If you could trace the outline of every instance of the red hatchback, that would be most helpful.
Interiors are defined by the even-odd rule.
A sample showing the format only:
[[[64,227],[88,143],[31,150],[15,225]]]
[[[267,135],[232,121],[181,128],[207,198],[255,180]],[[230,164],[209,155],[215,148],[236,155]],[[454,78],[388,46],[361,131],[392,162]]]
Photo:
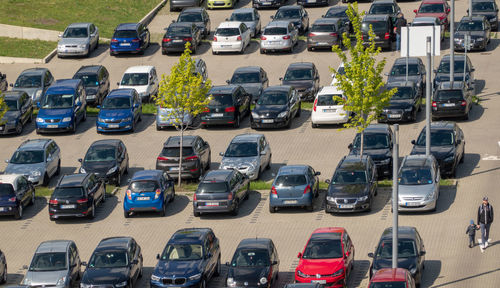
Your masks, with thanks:
[[[320,228],[315,230],[310,237],[302,253],[297,254],[300,260],[295,272],[295,279],[296,283],[318,283],[322,285],[321,287],[345,287],[346,283],[354,264],[354,246],[347,232],[344,228],[332,227],[327,228]]]
[[[409,271],[403,268],[396,268],[394,269],[388,268],[382,269],[376,272],[371,279],[370,283],[368,288],[415,288],[416,286],[414,281]]]
[[[423,0],[419,8],[413,11],[416,13],[415,18],[420,17],[435,17],[439,19],[441,25],[445,25],[445,28],[448,28],[450,22],[449,21],[450,6],[448,4],[446,0]]]

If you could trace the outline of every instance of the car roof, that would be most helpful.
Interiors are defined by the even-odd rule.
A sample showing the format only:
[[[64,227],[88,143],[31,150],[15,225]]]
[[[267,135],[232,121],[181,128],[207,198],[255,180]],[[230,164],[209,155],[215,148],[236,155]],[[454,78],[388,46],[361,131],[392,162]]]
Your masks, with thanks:
[[[393,87],[391,88],[398,87],[416,87],[415,82],[411,81],[391,81],[386,84],[386,88],[388,88]]]
[[[117,88],[119,89],[114,89],[110,91],[106,97],[106,98],[115,97],[132,97],[134,94],[135,89],[133,88]]]
[[[290,64],[289,65],[287,69],[287,70],[298,69],[313,69],[314,65],[312,62],[295,62]]]
[[[424,3],[443,3],[443,4],[448,0],[422,0],[421,5]]]
[[[84,27],[86,28],[92,24],[93,23],[86,22],[83,22],[79,23],[72,23],[67,26],[67,28],[75,28]]]
[[[238,21],[224,21],[226,22],[221,22],[217,28],[239,28],[239,27],[242,22]]]
[[[406,275],[408,272],[406,269],[402,268],[386,268],[378,270],[372,277],[371,282],[372,283],[376,282],[397,281],[406,281]]]
[[[254,8],[247,8],[243,7],[244,8],[235,9],[232,13],[232,14],[243,13],[247,13],[252,12],[256,9]]]
[[[334,10],[340,10],[344,11],[348,9],[348,6],[342,6],[338,5],[340,6],[334,6],[329,8],[327,11]]]
[[[138,180],[155,180],[162,175],[163,175],[164,172],[161,170],[142,170],[135,172],[131,180],[131,181]]]
[[[465,54],[459,54],[455,53],[454,56],[454,60],[459,60],[463,61],[465,58]],[[441,62],[446,61],[450,62],[450,56],[451,58],[450,54],[447,54],[442,57]],[[469,58],[468,55],[467,58]]]
[[[130,66],[132,67],[128,67],[124,74],[127,73],[147,73],[156,67],[152,66]]]
[[[413,19],[412,23],[416,23],[414,22],[421,23],[435,23],[436,19],[439,19],[436,17],[427,16],[425,17],[417,17]]]
[[[362,22],[369,21],[388,21],[389,17],[389,15],[383,14],[384,15],[378,14],[368,14],[366,15],[365,15],[362,21]]]
[[[41,243],[40,244],[37,249],[35,253],[39,253],[60,252],[66,252],[69,246],[74,241],[66,240],[53,240],[49,241],[45,241]]]
[[[263,92],[270,91],[281,91],[288,92],[292,87],[289,85],[272,85],[274,86],[269,86],[264,89]]]
[[[44,149],[48,143],[49,143],[53,140],[51,139],[29,139],[31,140],[27,140],[20,144],[21,145],[17,148],[23,150],[40,149]]]
[[[362,165],[366,164],[370,156],[365,154],[360,157],[359,155],[348,155],[343,158],[339,166],[340,169],[344,169],[355,168],[360,162],[364,164]]]
[[[408,155],[404,158],[402,167],[427,167],[431,165],[434,161],[434,156],[430,155],[426,156],[425,154],[419,154],[417,155]]]
[[[278,11],[279,10],[289,10],[287,9],[294,10],[300,9],[303,7],[299,5],[287,5],[279,7]]]
[[[268,23],[265,27],[265,28],[276,27],[280,27],[287,28],[290,23],[290,21],[278,20],[280,21],[272,21]]]
[[[208,182],[214,182],[212,181],[219,182],[223,182],[227,181],[228,177],[233,173],[233,170],[219,169],[218,170],[214,170],[208,171],[208,172],[204,177],[202,181],[203,182],[207,183]]]
[[[264,136],[263,134],[252,133],[248,133],[246,134],[240,134],[236,136],[232,139],[231,143],[254,142],[257,142],[260,138]]]
[[[395,0],[375,0],[371,3],[376,4],[392,4],[396,2]]]
[[[312,234],[325,233],[343,233],[345,232],[345,228],[341,227],[321,227],[323,228],[318,228],[313,231]],[[358,158],[359,160],[359,155]]]
[[[97,250],[126,250],[128,247],[129,242],[133,239],[130,237],[108,237],[110,238],[105,238],[101,240],[96,249]]]
[[[24,70],[19,74],[22,75],[26,74],[30,75],[38,75],[42,74],[43,75],[49,69],[45,68],[35,67],[37,68],[31,68]]]
[[[209,94],[231,94],[241,85],[234,85],[230,84],[228,85],[224,85],[214,86],[210,89]]]
[[[6,91],[2,93],[4,97],[4,98],[17,99],[21,97],[21,95],[26,94],[26,92],[22,91]]]
[[[400,238],[415,239],[417,231],[415,227],[407,226],[399,226],[398,229],[398,239]],[[389,239],[392,240],[392,234],[393,228],[391,227],[387,227],[382,234],[381,239],[381,240],[385,240]]]
[[[462,81],[456,81],[452,82],[448,81],[444,81],[446,82],[441,82],[438,88],[438,90],[451,90],[462,89],[465,87],[465,83]]]
[[[371,124],[363,131],[366,133],[390,133],[390,126],[387,124],[382,123],[379,123],[375,124]]]
[[[57,80],[48,88],[52,89],[57,88],[76,89],[78,86],[82,81],[81,79],[59,79],[61,80]]]
[[[189,27],[189,28],[193,26],[195,24],[191,22],[173,22],[168,26],[170,27],[174,26],[174,27],[176,26]]]
[[[164,146],[165,147],[179,147],[180,145],[180,136],[171,136],[165,141]],[[190,135],[187,135],[183,136],[183,147],[187,147],[191,146],[197,137],[198,136]]]
[[[89,174],[85,173],[80,173],[78,174],[72,174],[64,175],[59,182],[57,186],[60,187],[79,187]]]
[[[421,58],[414,57],[410,57],[408,58],[404,57],[400,57],[395,60],[393,65],[399,64],[398,65],[402,64],[406,64],[406,59],[408,59],[408,63],[411,64],[417,64],[421,62],[420,59]]]
[[[205,9],[201,7],[191,7],[183,9],[181,13],[200,13]]]
[[[241,240],[236,249],[243,249],[247,248],[248,249],[269,249],[271,246],[272,240],[268,238],[248,238]]]
[[[122,23],[118,25],[115,30],[136,30],[140,23]]]
[[[286,165],[279,168],[278,175],[290,175],[305,174],[307,171],[309,167],[310,166],[304,165]]]
[[[99,70],[104,66],[100,65],[83,65],[85,66],[81,66],[79,69],[75,74],[95,74],[99,72]]]
[[[495,0],[472,0],[472,2],[495,2]]]
[[[22,175],[14,174],[1,174],[0,177],[0,183],[13,184],[15,187],[15,180]]]
[[[328,94],[343,94],[343,91],[339,89],[335,86],[323,86],[319,91],[317,95],[318,96]]]
[[[115,147],[119,145],[121,141],[122,140],[116,139],[104,139],[102,140],[98,140],[93,142],[90,146],[90,147],[94,146],[103,145],[115,146]]]
[[[239,67],[235,69],[234,73],[245,72],[260,72],[261,68],[260,66],[242,66],[244,67]]]
[[[460,21],[460,22],[465,21],[463,22],[468,21],[481,21],[487,17],[483,15],[473,15],[471,16],[463,16]]]
[[[178,230],[171,236],[171,237],[168,243],[181,241],[184,242],[190,242],[201,243],[205,237],[208,233],[212,232],[213,231],[209,228],[186,228]]]
[[[313,24],[319,25],[326,24],[335,24],[342,19],[339,17],[333,17],[331,18],[319,18],[314,21]]]

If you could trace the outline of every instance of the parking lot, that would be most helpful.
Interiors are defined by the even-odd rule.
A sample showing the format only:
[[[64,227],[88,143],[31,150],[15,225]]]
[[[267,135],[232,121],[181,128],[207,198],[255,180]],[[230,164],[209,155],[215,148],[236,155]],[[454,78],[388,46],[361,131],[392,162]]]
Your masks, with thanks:
[[[24,219],[16,221],[9,217],[0,217],[0,249],[6,253],[9,270],[9,285],[19,283],[25,272],[21,267],[28,264],[40,241],[58,239],[70,239],[76,242],[83,261],[87,261],[101,238],[113,236],[133,236],[143,248],[145,275],[136,287],[147,287],[156,259],[170,237],[178,229],[188,227],[211,227],[221,242],[222,262],[229,261],[240,239],[252,237],[269,237],[276,244],[280,258],[279,287],[294,281],[294,268],[298,263],[297,255],[314,229],[326,226],[341,226],[347,229],[355,246],[355,269],[348,282],[348,287],[367,287],[370,262],[367,253],[372,252],[383,230],[392,224],[389,188],[380,189],[371,213],[334,216],[324,213],[324,193],[316,200],[313,213],[297,209],[283,210],[271,215],[268,210],[269,191],[252,191],[249,200],[242,205],[238,216],[220,215],[193,217],[190,195],[179,193],[173,203],[168,206],[166,218],[151,214],[143,214],[125,219],[123,213],[123,187],[98,210],[95,220],[76,219],[52,222],[48,216],[47,199],[38,197],[34,206],[26,209]],[[458,167],[456,185],[442,188],[436,213],[400,214],[399,224],[417,227],[424,241],[427,252],[422,287],[498,287],[500,280],[499,243],[500,221],[494,222],[491,228],[492,245],[482,254],[478,247],[469,250],[464,232],[470,219],[476,219],[477,208],[483,195],[488,195],[493,206],[500,207],[500,198],[496,192],[500,166],[500,133],[498,128],[500,103],[499,65],[495,65],[500,56],[498,46],[500,42],[495,31],[487,51],[468,54],[475,68],[476,93],[483,101],[472,109],[469,121],[456,121],[465,133],[466,149],[465,162]],[[43,137],[55,139],[62,151],[62,174],[75,173],[79,165],[78,158],[82,158],[89,145],[97,139],[121,138],[129,150],[131,172],[155,167],[155,161],[164,141],[170,136],[178,134],[175,130],[155,131],[155,116],[145,116],[134,133],[102,135],[96,133],[95,118],[91,117],[77,129],[77,134],[35,135],[33,123],[26,127],[21,136],[0,137],[0,159],[9,159],[19,144],[28,139]],[[348,151],[347,146],[355,135],[355,130],[339,130],[340,126],[327,126],[316,129],[311,128],[310,111],[304,111],[288,130],[267,130],[258,132],[266,135],[272,150],[272,169],[262,175],[263,180],[269,181],[280,166],[288,164],[308,164],[321,173],[321,181],[331,177],[338,162]],[[207,64],[209,77],[215,85],[223,85],[238,66],[257,65],[263,67],[269,77],[270,85],[278,85],[289,63],[303,61],[314,62],[319,69],[321,85],[328,85],[331,81],[329,68],[339,66],[339,59],[330,51],[308,52],[303,40],[293,54],[260,55],[257,41],[253,41],[244,54],[212,55],[209,43],[203,43],[195,57],[202,57]],[[141,56],[126,56],[110,57],[107,45],[102,45],[87,59],[55,59],[42,66],[49,68],[56,79],[71,78],[81,65],[102,64],[109,70],[113,89],[127,67],[135,65],[155,65],[159,73],[167,73],[179,57],[161,55],[159,44],[154,44]],[[218,153],[223,152],[232,138],[237,134],[253,132],[246,117],[239,129],[227,127],[188,130],[186,135],[200,135],[212,146],[212,169],[217,168],[221,158]],[[410,141],[416,138],[424,126],[424,112],[419,112],[418,122],[400,125],[400,155],[408,155],[412,146]],[[168,12],[168,4],[149,25],[153,40],[159,41],[163,30],[178,14]],[[0,67],[10,83],[25,69],[33,67],[27,64],[7,64]],[[213,30],[231,14],[232,10],[209,11]],[[400,2],[406,18],[410,23],[420,2]],[[327,7],[307,8],[311,23],[326,13]],[[456,19],[460,20],[467,8],[467,1],[456,1]],[[386,72],[398,56],[398,52],[384,52],[379,56],[387,58]],[[224,273],[209,283],[209,287],[223,287],[225,277]],[[259,10],[264,25],[277,10]],[[236,7],[251,7],[251,2],[241,0]],[[370,4],[363,2],[359,5],[361,10],[367,10]],[[339,1],[331,1],[330,6],[339,5]],[[449,50],[443,48],[441,55],[447,54]],[[445,39],[444,48],[448,47],[449,39]],[[434,62],[436,66],[440,59],[438,55]],[[7,165],[1,162],[0,171]],[[51,186],[56,185],[56,180],[51,180]]]

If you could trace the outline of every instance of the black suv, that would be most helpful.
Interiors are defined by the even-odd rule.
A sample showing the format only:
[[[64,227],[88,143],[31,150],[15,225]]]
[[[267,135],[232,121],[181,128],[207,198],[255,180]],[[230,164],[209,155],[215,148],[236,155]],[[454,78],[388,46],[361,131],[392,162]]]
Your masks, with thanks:
[[[273,287],[278,278],[280,261],[278,255],[277,250],[272,240],[268,238],[248,238],[241,241],[237,247],[231,261],[225,264],[230,267],[225,280],[226,287],[241,287],[248,286],[247,283],[260,283],[252,287]]]
[[[247,66],[243,67],[240,67],[235,70],[231,79],[226,81],[229,84],[237,85],[241,85],[246,91],[252,95],[252,102],[256,102],[259,98],[263,90],[268,87],[269,83],[268,77],[266,72],[261,67],[257,66]]]
[[[370,124],[364,131],[364,141],[363,154],[371,156],[371,158],[374,162],[377,169],[377,173],[379,178],[392,176],[392,165],[393,133],[389,125],[385,124]],[[359,155],[361,144],[361,134],[357,133],[352,143],[348,147],[350,151],[349,155]]]
[[[251,95],[246,92],[245,89],[238,85],[228,85],[224,86],[213,86],[207,95],[211,95],[211,99],[205,111],[201,115],[201,121],[202,129],[209,125],[231,125],[237,129],[240,125],[241,118],[250,114]]]
[[[377,171],[374,163],[370,156],[364,155],[361,157],[357,155],[349,155],[343,157],[337,166],[331,180],[327,179],[325,182],[329,184],[326,196],[326,200],[325,213],[370,211],[372,206],[373,199],[377,194]]]
[[[33,103],[31,99],[26,92],[22,91],[10,91],[8,92],[3,92],[4,102],[8,108],[6,112],[0,122],[0,134],[7,134],[14,133],[18,135],[22,133],[24,127],[28,122],[32,122],[33,116]]]
[[[465,54],[454,54],[454,81],[464,81],[464,65],[465,67],[465,81],[468,88],[475,88],[475,79],[474,74],[475,68],[474,68],[468,55],[465,59]],[[446,82],[450,81],[450,55],[448,54],[442,58],[438,67],[435,71],[434,83],[433,84],[436,90],[441,82]],[[475,92],[475,89],[471,90]],[[465,65],[463,64],[466,60]]]
[[[383,49],[392,50],[392,44],[395,39],[394,28],[393,24],[389,15],[366,15],[363,19],[361,24],[361,28],[363,43],[364,47],[370,45],[369,36],[368,32],[371,24],[375,37],[375,46]]]
[[[432,120],[449,117],[460,117],[466,120],[469,118],[469,112],[473,105],[472,100],[472,88],[467,88],[464,82],[455,81],[452,86],[452,82],[442,82],[434,93],[432,101]]]
[[[137,281],[143,274],[143,258],[141,248],[134,238],[130,237],[111,237],[102,239],[94,251],[88,263],[82,261],[82,266],[87,266],[82,276],[80,287],[134,287]]]
[[[408,81],[403,81],[401,82],[389,82],[386,86],[387,90],[397,89],[397,92],[392,97],[389,102],[389,105],[383,109],[377,122],[390,122],[413,121],[417,121],[417,114],[421,109],[422,96],[414,82]]]
[[[287,85],[281,86],[272,86],[265,89],[251,113],[251,128],[255,129],[266,128],[273,128],[286,127],[290,129],[293,117],[300,117],[301,109],[301,102],[294,88]]]
[[[66,175],[61,178],[50,198],[48,207],[50,218],[53,221],[62,217],[84,217],[95,218],[96,205],[105,201],[106,197],[106,190],[105,183],[97,178],[93,173],[86,173],[84,174],[78,174]]]
[[[183,136],[182,160],[181,178],[186,179],[197,179],[210,169],[211,159],[211,150],[210,145],[199,136]],[[164,144],[162,150],[158,156],[156,162],[156,169],[166,171],[169,176],[173,178],[178,178],[179,171],[180,149],[180,136],[170,136]]]
[[[465,152],[465,140],[463,131],[456,123],[452,122],[439,121],[437,122],[432,122],[430,129],[431,135],[430,152],[435,157],[438,162],[440,167],[440,171],[442,175],[449,175],[453,177],[456,175],[456,170],[459,163],[463,163]],[[413,140],[410,142],[414,145],[410,155],[421,154],[425,154],[426,136],[425,128],[424,126],[417,140]]]
[[[286,5],[279,8],[274,16],[270,16],[273,21],[288,21],[292,23],[296,27],[300,33],[305,33],[309,28],[309,17],[307,11],[300,5],[294,6],[290,5]]]
[[[121,184],[122,175],[128,174],[129,162],[129,156],[126,147],[122,141],[118,139],[109,139],[105,140],[100,140],[93,142],[87,151],[84,158],[77,159],[81,164],[80,173],[95,173],[96,177],[105,180],[106,183],[112,183],[118,186]]]
[[[176,22],[183,23],[195,23],[198,28],[203,36],[207,37],[210,33],[211,24],[209,15],[205,8],[201,7],[190,7],[192,8],[187,8],[182,11],[179,15]]]
[[[472,0],[472,15],[485,15],[488,20],[491,26],[491,29],[497,31],[498,29],[498,7],[495,1],[496,0]]]
[[[88,104],[92,104],[97,105],[101,104],[103,99],[108,95],[110,87],[109,73],[105,67],[101,65],[92,65],[90,66],[83,66],[77,71],[73,77],[73,79],[81,79],[83,83],[86,93],[86,100]]]
[[[320,76],[316,67],[314,63],[310,62],[296,62],[289,65],[285,73],[284,77],[279,79],[282,83],[282,85],[290,85],[296,89],[298,93],[301,100],[313,100],[315,96],[319,89]]]
[[[401,11],[401,9],[397,3],[396,0],[374,0],[370,7],[368,13],[367,11],[367,15],[386,15],[390,16],[392,23],[395,23],[397,16]]]
[[[200,182],[193,198],[193,213],[195,217],[199,217],[201,213],[220,212],[230,212],[235,216],[237,215],[242,201],[248,199],[250,186],[250,179],[236,170],[214,170],[208,172]]]

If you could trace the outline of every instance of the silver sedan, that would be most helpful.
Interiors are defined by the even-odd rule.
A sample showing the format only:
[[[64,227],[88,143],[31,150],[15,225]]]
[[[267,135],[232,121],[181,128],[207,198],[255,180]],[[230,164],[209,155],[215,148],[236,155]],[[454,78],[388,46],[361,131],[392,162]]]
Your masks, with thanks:
[[[57,50],[57,57],[70,56],[89,56],[91,52],[97,48],[99,44],[99,32],[97,28],[94,24],[90,23],[73,23],[68,26],[65,30],[63,34],[59,35],[60,39],[58,43]]]

